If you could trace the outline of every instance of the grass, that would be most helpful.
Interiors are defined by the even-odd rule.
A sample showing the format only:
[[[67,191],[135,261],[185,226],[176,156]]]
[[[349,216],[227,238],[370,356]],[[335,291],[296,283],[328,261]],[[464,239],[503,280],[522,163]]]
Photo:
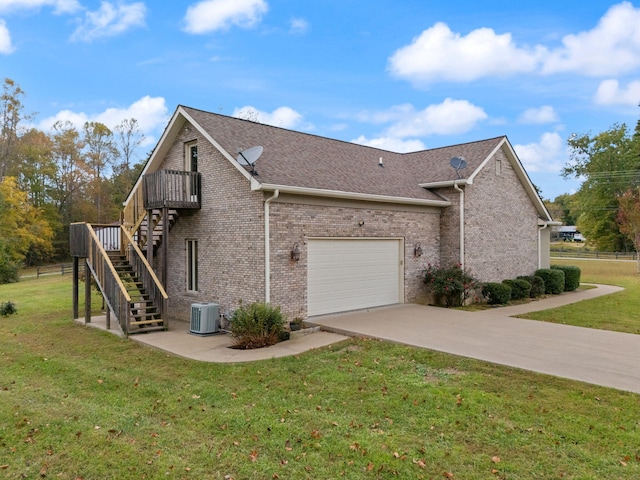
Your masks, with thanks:
[[[174,357],[71,322],[70,278],[50,277],[0,287],[0,300],[17,302],[19,314],[0,319],[0,478],[127,479],[131,478],[222,479],[381,479],[385,478],[528,479],[640,479],[640,428],[637,395],[439,353],[370,340],[354,339],[295,357],[235,365],[206,364]]]
[[[638,334],[640,333],[640,320],[638,314],[640,310],[640,276],[637,271],[637,262],[580,260],[553,258],[552,264],[575,265],[581,269],[581,282],[588,283],[597,283],[623,286],[625,290],[614,294],[565,306],[565,307],[522,315],[521,318],[526,318],[578,326]]]

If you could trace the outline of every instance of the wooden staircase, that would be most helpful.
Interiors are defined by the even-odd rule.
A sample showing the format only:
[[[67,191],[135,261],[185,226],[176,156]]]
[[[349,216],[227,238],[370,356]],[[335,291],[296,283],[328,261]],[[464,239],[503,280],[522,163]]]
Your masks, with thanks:
[[[201,176],[198,172],[171,170],[159,170],[147,173],[141,177],[132,190],[124,205],[119,224],[94,225],[82,222],[70,224],[70,251],[74,261],[74,318],[78,318],[78,279],[79,259],[84,258],[87,277],[92,276],[100,289],[107,305],[107,328],[109,328],[111,313],[115,316],[125,335],[168,329],[166,314],[168,296],[161,281],[154,272],[154,254],[162,255],[163,277],[166,283],[168,259],[168,238],[164,238],[177,220],[181,210],[196,210],[201,208]],[[90,322],[91,313],[90,294],[85,292],[85,321]],[[86,289],[90,288],[90,282],[86,282]]]
[[[162,330],[166,330],[165,323],[157,304],[150,296],[141,280],[136,274],[133,267],[128,262],[126,256],[122,255],[118,252],[108,252],[108,256],[121,281],[130,297],[130,309],[129,326],[134,327],[127,333],[131,334]]]
[[[140,225],[139,231],[140,233],[138,241],[138,245],[143,251],[147,249],[147,243],[149,236],[149,231],[151,231],[153,249],[154,253],[158,250],[162,243],[163,235],[163,216],[161,210],[151,210],[151,216],[146,215]],[[179,217],[179,211],[171,208],[168,212],[169,231],[173,226]]]

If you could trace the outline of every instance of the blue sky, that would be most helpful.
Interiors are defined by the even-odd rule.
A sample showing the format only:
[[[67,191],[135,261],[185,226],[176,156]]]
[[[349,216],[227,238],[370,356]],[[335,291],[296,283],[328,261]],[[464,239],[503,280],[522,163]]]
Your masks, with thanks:
[[[228,115],[251,116],[264,123],[397,151],[412,151],[507,135],[532,179],[547,199],[577,190],[579,182],[563,180],[559,172],[568,159],[566,140],[571,134],[595,133],[609,129],[615,123],[625,123],[633,130],[640,113],[640,2],[541,0],[534,2],[494,1],[368,0],[206,0],[195,2],[54,0],[0,0],[0,75],[15,80],[25,91],[26,111],[35,113],[34,125],[47,131],[56,120],[70,120],[80,127],[87,120],[100,121],[112,127],[125,118],[136,117],[146,134],[147,144],[139,153],[142,158],[155,144],[172,112],[180,104]]]

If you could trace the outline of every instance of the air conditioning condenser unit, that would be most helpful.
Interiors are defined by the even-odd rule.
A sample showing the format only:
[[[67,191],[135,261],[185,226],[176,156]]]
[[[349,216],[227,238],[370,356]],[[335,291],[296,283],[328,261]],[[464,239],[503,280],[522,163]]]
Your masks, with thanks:
[[[190,329],[189,333],[199,335],[210,335],[218,333],[220,329],[219,318],[219,305],[215,303],[196,303],[191,305]]]

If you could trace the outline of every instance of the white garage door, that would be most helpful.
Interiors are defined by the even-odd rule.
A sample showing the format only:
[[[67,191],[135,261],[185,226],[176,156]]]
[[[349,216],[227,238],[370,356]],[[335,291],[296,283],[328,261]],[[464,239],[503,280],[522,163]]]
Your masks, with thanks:
[[[352,310],[398,303],[402,303],[403,287],[401,240],[395,239],[315,239],[308,241],[308,271],[307,275],[308,309],[309,316]]]

